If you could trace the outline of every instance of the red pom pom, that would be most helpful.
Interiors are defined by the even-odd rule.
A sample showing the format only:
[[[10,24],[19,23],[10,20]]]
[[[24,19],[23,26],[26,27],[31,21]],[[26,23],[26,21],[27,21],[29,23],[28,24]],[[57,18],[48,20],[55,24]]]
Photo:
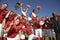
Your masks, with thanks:
[[[41,8],[41,6],[37,6],[37,9],[40,10]]]
[[[31,5],[27,4],[27,8],[30,8],[30,6]]]
[[[20,3],[20,6],[23,7],[23,3]]]

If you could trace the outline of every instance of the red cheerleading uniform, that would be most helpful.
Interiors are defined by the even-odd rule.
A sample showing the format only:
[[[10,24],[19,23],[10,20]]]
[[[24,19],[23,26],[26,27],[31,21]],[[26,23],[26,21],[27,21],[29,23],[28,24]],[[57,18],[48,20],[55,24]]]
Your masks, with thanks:
[[[8,12],[8,10],[4,9],[5,10],[1,9],[1,6],[0,8],[0,22],[1,24],[4,18]]]

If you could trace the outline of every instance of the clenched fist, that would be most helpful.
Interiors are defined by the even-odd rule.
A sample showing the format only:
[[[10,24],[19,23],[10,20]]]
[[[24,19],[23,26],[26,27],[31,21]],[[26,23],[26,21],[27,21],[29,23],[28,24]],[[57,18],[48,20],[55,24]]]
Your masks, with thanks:
[[[27,4],[27,8],[30,8],[30,6],[31,5]]]

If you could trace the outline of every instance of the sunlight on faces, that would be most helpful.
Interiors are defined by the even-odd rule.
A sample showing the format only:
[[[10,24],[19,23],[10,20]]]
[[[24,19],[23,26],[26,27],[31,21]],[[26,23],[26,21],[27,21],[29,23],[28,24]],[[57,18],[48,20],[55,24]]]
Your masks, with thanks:
[[[6,9],[8,5],[7,4],[3,4],[2,7],[2,9]]]
[[[46,19],[49,19],[48,15],[47,17],[46,15]]]
[[[20,22],[20,20],[18,19],[17,20],[16,18],[15,23],[17,26]]]

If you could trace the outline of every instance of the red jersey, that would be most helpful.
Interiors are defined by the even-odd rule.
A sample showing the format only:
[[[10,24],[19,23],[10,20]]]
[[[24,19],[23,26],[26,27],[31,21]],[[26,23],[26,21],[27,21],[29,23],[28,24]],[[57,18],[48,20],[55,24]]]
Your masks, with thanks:
[[[2,10],[0,6],[0,22],[1,24],[4,18],[8,12],[5,8],[3,11],[3,8]]]
[[[40,27],[39,22],[41,21],[39,20],[33,20],[36,30],[37,29],[41,28]]]
[[[7,21],[11,21],[15,19],[14,18],[18,15],[16,14],[12,14],[8,16]]]
[[[33,33],[32,29],[32,25],[30,24],[26,26],[28,27],[27,28],[23,28],[23,32],[28,34],[29,35]]]
[[[20,24],[16,26],[12,26],[7,34],[7,37],[12,38],[16,37],[17,33],[18,35],[19,29],[20,31],[23,25],[21,24]],[[8,28],[11,22],[7,22],[6,27],[5,25],[5,30]]]
[[[4,28],[6,31],[6,27],[7,29],[12,21],[7,21],[5,27]]]
[[[45,28],[47,29],[51,29],[52,27],[53,26],[49,23],[46,22],[49,20],[45,20]]]
[[[26,23],[26,19],[21,19],[21,23],[24,24]]]
[[[29,35],[33,33],[32,26],[31,24],[28,24],[26,29],[26,33]]]

